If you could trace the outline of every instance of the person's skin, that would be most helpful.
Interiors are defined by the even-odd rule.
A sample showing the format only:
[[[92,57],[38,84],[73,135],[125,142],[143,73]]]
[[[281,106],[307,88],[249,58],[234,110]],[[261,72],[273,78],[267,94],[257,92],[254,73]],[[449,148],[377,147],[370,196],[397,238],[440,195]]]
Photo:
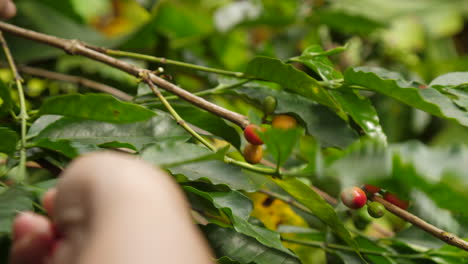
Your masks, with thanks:
[[[0,18],[7,19],[11,18],[16,15],[16,7],[12,0],[0,0]]]
[[[192,221],[188,204],[178,186],[168,174],[142,161],[127,155],[108,152],[99,152],[83,156],[73,161],[60,177],[57,188],[46,193],[43,202],[45,208],[51,215],[52,221],[43,216],[31,213],[22,213],[15,218],[13,229],[13,242],[10,258],[10,264],[92,264],[97,263],[130,264],[163,263],[174,264],[178,263],[205,264],[214,263],[209,247]],[[59,236],[54,233],[54,229],[59,230]]]

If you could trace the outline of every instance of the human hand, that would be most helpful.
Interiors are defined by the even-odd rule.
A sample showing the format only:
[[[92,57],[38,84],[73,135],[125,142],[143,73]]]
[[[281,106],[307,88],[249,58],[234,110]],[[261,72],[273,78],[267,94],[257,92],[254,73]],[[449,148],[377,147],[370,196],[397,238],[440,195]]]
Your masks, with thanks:
[[[0,18],[7,19],[14,17],[16,14],[16,7],[12,0],[0,0]]]
[[[13,242],[10,259],[10,264],[25,264],[64,263],[75,264],[106,263],[121,264],[140,263],[189,263],[200,264],[213,263],[208,246],[192,222],[187,204],[179,188],[166,173],[130,156],[114,153],[104,152],[85,155],[75,160],[62,174],[56,189],[47,192],[43,200],[44,206],[51,216],[52,221],[43,216],[31,213],[23,213],[17,216],[14,223]],[[60,236],[55,233],[53,224],[59,232]]]

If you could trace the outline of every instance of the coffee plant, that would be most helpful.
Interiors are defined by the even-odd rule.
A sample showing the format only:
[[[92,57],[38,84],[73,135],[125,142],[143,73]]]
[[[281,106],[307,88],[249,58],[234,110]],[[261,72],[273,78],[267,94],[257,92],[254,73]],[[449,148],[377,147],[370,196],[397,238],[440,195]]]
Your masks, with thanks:
[[[4,54],[0,71],[0,256],[5,264],[10,244],[12,220],[18,211],[32,210],[41,213],[40,198],[71,160],[84,153],[102,150],[127,152],[162,168],[173,175],[190,202],[200,228],[212,247],[219,263],[291,264],[296,263],[468,263],[468,228],[468,147],[468,2],[464,0],[389,1],[373,0],[298,1],[122,0],[17,0],[18,15],[10,21],[0,22],[1,40]]]

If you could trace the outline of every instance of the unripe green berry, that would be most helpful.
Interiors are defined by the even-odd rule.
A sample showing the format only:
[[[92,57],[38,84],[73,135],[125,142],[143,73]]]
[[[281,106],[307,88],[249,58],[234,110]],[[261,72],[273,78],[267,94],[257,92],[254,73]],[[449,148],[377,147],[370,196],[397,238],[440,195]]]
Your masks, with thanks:
[[[365,210],[366,209],[362,208],[354,212],[352,216],[352,220],[355,227],[359,230],[365,230],[368,225],[371,221],[372,219]]]
[[[268,115],[273,114],[275,110],[277,105],[277,100],[275,97],[271,96],[268,96],[264,99],[263,104],[263,109],[265,114]]]
[[[370,202],[367,206],[367,208],[369,215],[375,218],[379,218],[383,216],[385,213],[385,208],[381,203],[372,201],[374,202]]]

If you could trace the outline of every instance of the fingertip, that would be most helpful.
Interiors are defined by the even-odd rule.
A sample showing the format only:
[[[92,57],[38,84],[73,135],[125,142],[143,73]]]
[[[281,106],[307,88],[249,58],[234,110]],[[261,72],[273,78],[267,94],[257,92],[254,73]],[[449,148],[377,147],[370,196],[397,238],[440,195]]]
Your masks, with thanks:
[[[53,215],[54,205],[55,201],[54,203],[57,193],[57,189],[55,188],[51,188],[53,189],[49,189],[43,196],[42,199],[42,203],[48,215],[51,216]]]
[[[20,212],[15,218],[13,222],[13,240],[18,240],[33,229],[34,218],[34,214],[31,212]]]
[[[15,16],[17,11],[16,5],[12,2],[12,1],[8,0],[4,7],[2,11],[2,17],[6,19],[9,19]]]
[[[41,234],[43,237],[53,236],[53,230],[51,222],[45,217],[41,215],[34,214],[33,212],[22,212],[15,217],[13,224],[13,240],[19,240],[28,234],[33,233]]]
[[[15,264],[28,264],[43,263],[39,261],[44,258],[49,253],[54,241],[54,236],[51,223],[46,217],[29,212],[25,212],[20,214],[14,219],[13,230],[13,241],[10,258],[10,263]]]

